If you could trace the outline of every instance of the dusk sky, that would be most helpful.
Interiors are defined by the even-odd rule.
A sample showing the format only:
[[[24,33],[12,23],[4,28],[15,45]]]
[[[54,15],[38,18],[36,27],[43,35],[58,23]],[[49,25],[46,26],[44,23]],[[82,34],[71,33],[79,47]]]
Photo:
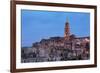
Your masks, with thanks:
[[[38,42],[42,39],[48,39],[48,38],[57,36],[62,37],[64,36],[64,30],[65,24],[67,20],[68,19],[70,26],[70,30],[71,34],[73,34],[78,37],[80,37],[89,36],[90,34],[90,15],[89,13],[75,12],[58,12],[54,11],[56,12],[50,11],[42,11],[26,10],[21,10],[21,39],[22,47],[27,46],[27,47],[31,47],[32,45],[32,43],[37,42]]]

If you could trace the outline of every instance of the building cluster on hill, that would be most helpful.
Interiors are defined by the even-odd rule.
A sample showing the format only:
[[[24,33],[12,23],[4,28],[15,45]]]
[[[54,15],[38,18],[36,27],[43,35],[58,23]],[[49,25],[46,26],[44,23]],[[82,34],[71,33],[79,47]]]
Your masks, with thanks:
[[[65,25],[64,33],[64,37],[51,37],[48,39],[43,39],[39,42],[37,42],[33,43],[32,47],[22,47],[21,52],[21,61],[22,63],[33,62],[41,62],[56,61],[62,61],[77,60],[88,60],[90,57],[90,38],[89,36],[85,37],[77,37],[74,35],[72,34],[71,36],[70,31],[69,22],[67,21]]]

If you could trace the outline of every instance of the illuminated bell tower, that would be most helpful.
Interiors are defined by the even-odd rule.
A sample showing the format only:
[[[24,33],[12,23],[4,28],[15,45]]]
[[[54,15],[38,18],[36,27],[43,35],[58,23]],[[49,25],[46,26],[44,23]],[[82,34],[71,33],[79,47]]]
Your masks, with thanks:
[[[70,38],[70,28],[68,20],[68,17],[65,25],[64,34],[64,38],[65,40],[69,40]]]

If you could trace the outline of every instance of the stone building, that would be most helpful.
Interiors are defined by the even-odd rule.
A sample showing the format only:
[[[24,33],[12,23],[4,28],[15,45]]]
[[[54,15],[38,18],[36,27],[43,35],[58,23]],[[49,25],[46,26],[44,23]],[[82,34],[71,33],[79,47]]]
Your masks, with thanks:
[[[90,38],[89,36],[83,37],[78,37],[72,34],[71,36],[70,31],[70,25],[68,21],[68,19],[65,24],[64,35],[64,37],[58,37],[60,36],[55,37],[51,37],[48,39],[43,39],[39,42],[33,43],[32,47],[31,48],[29,53],[27,50],[28,53],[25,52],[25,49],[22,49],[22,55],[21,59],[22,63],[29,62],[39,62],[54,61],[61,61],[76,60],[86,60],[90,58],[89,54],[90,55],[89,49],[90,49],[89,45],[90,47]]]

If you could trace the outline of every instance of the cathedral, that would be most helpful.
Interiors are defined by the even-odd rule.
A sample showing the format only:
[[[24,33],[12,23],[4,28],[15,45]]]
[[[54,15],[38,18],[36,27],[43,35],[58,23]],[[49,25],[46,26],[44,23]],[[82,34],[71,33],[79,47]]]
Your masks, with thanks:
[[[89,36],[83,37],[78,37],[73,34],[71,36],[70,29],[70,24],[68,20],[67,18],[67,21],[65,23],[64,33],[64,37],[58,37],[60,36],[55,37],[51,37],[48,39],[43,39],[39,42],[37,42],[33,43],[32,47],[30,47],[32,49],[28,49],[30,48],[28,47],[22,47],[21,54],[21,61],[22,63],[31,62],[40,62],[55,61],[61,61],[76,60],[86,60],[90,58],[90,49],[89,51],[90,47],[90,38]]]

